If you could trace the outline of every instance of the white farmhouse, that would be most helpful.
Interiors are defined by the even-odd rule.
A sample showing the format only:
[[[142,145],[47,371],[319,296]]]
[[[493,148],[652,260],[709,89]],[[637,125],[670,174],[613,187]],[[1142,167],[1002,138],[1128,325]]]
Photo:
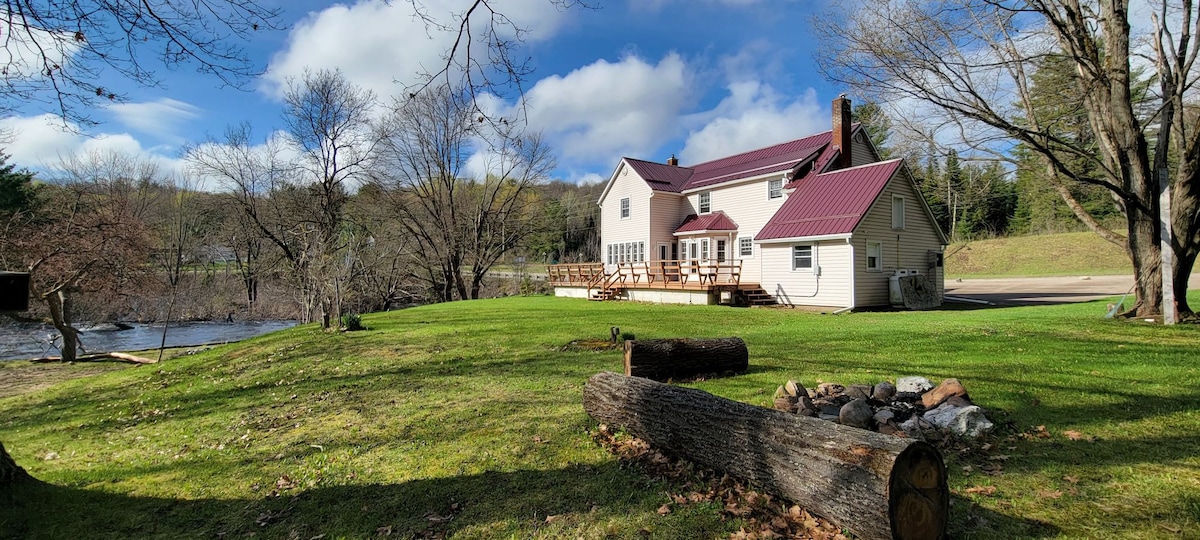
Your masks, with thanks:
[[[850,101],[841,96],[833,102],[833,126],[829,131],[695,165],[681,166],[673,156],[664,164],[629,158],[621,159],[600,197],[602,263],[551,266],[549,275],[557,295],[673,303],[775,303],[851,309],[895,303],[898,276],[920,275],[916,282],[939,298],[943,287],[942,254],[947,241],[901,160],[882,161],[861,126],[851,124]]]

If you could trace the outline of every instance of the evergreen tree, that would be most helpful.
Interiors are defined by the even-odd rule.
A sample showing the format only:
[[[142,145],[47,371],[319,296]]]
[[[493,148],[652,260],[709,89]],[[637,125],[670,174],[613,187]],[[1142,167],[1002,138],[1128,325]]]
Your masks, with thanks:
[[[15,164],[6,163],[9,157],[6,153],[0,152],[0,217],[9,217],[19,212],[32,209],[36,203],[36,188],[33,183],[34,173],[24,169],[17,170]]]
[[[869,139],[879,154],[881,159],[886,160],[891,158],[893,153],[887,142],[891,134],[892,122],[888,115],[876,102],[866,101],[852,107],[852,116],[853,122],[861,123],[867,134]]]

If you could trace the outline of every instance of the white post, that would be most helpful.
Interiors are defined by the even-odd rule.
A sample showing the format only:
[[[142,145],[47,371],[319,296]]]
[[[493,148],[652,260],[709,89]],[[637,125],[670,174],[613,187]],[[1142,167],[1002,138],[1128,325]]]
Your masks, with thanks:
[[[1162,289],[1163,321],[1164,325],[1175,325],[1177,318],[1177,309],[1175,296],[1173,288],[1173,272],[1174,256],[1172,246],[1171,206],[1169,179],[1167,168],[1163,166],[1158,170],[1160,215],[1160,252],[1161,256],[1160,269]]]

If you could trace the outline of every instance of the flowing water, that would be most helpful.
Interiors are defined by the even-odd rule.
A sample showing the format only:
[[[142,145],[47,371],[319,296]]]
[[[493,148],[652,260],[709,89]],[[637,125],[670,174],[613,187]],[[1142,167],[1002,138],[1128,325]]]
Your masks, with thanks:
[[[294,326],[297,321],[227,321],[173,322],[168,329],[167,347],[185,347],[233,342]],[[80,324],[80,340],[89,352],[128,351],[155,349],[159,347],[162,337],[162,325],[129,323],[126,330],[112,324],[90,325]],[[58,345],[62,342],[53,326],[42,324],[14,323],[0,325],[0,361],[24,359],[59,354]]]

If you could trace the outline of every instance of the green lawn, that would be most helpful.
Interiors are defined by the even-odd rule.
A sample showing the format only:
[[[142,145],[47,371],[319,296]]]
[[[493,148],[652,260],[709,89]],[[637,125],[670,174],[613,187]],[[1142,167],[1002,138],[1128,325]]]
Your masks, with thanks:
[[[810,387],[821,381],[871,383],[906,375],[960,378],[978,404],[1001,411],[1014,427],[1006,435],[1043,429],[1048,436],[1000,437],[990,457],[947,454],[953,495],[952,532],[958,538],[1062,537],[1067,538],[1196,537],[1200,524],[1200,330],[1193,326],[1164,327],[1102,319],[1105,301],[1061,306],[933,312],[863,313],[835,316],[788,310],[654,305],[534,297],[451,303],[363,317],[370,331],[329,335],[309,325],[153,366],[127,368],[0,400],[0,441],[44,486],[0,488],[0,538],[222,537],[315,538],[415,537],[444,530],[452,538],[725,538],[742,523],[723,519],[714,504],[676,505],[668,515],[657,514],[672,487],[623,465],[588,436],[594,425],[580,407],[581,387],[591,373],[622,368],[620,352],[565,352],[562,346],[575,339],[606,337],[613,324],[640,338],[741,335],[750,347],[752,369],[745,375],[694,384],[718,395],[767,406],[777,385],[791,377]],[[1003,469],[985,475],[989,463]]]
[[[947,278],[975,278],[998,277],[1132,274],[1132,267],[1127,255],[1117,246],[1108,242],[1093,232],[1067,233],[1001,238],[954,244],[946,248],[945,269]]]

